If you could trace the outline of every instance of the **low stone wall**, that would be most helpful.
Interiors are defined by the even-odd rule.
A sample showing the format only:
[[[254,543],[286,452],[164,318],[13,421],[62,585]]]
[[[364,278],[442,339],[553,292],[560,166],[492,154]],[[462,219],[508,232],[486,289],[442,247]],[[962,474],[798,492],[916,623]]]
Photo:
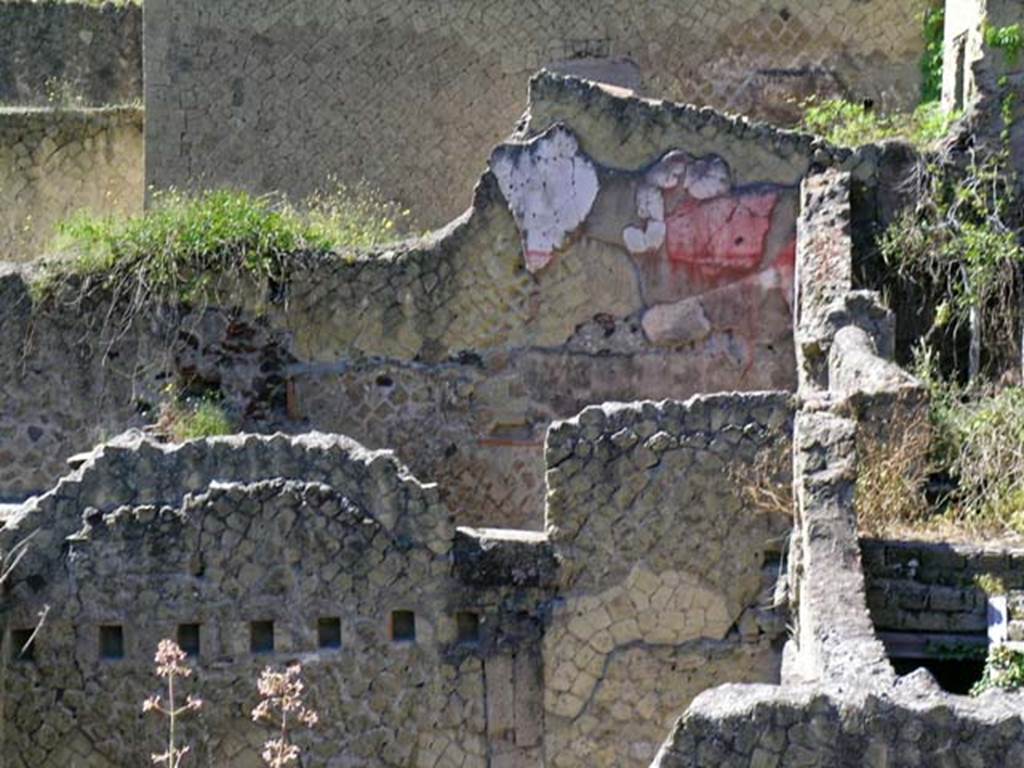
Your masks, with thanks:
[[[978,583],[983,576],[999,581],[1008,590],[1024,590],[1024,550],[965,544],[863,539],[861,548],[868,587],[867,602],[873,622],[880,631],[985,634],[987,595]]]
[[[466,592],[452,576],[449,556],[455,530],[434,486],[417,482],[389,453],[368,451],[344,437],[311,434],[300,438],[247,436],[169,447],[131,436],[103,447],[50,493],[17,512],[0,532],[0,551],[25,541],[27,552],[7,584],[2,611],[5,663],[14,654],[8,645],[46,614],[30,658],[5,668],[4,761],[10,767],[141,765],[166,735],[157,718],[140,722],[141,702],[164,685],[153,673],[152,656],[160,638],[182,638],[182,627],[190,628],[196,674],[182,685],[206,702],[200,714],[182,719],[180,732],[198,762],[253,766],[270,732],[248,716],[258,699],[255,682],[262,667],[302,661],[310,705],[320,713],[320,722],[300,743],[325,763],[340,755],[353,766],[487,766],[489,723],[526,743],[542,726],[538,684],[534,718],[501,702],[530,690],[529,665],[521,664],[515,681],[498,682],[520,646],[537,647],[536,637],[517,629],[517,611],[503,621],[500,590]],[[537,616],[537,594],[520,584],[515,610]],[[460,613],[472,613],[478,632],[460,630]]]
[[[0,3],[0,106],[45,106],[61,108],[75,108],[142,102],[142,6],[136,3],[92,5],[76,2],[34,2],[6,0]]]
[[[657,764],[660,768],[744,768],[764,765],[788,768],[811,765],[825,765],[836,768],[862,768],[866,766],[1011,766],[1024,760],[1024,727],[1019,716],[1024,700],[1020,694],[1000,694],[979,700],[943,695],[932,689],[906,684],[902,697],[894,698],[849,689],[832,691],[807,687],[727,686],[707,692],[696,700],[683,722],[680,737],[663,751]]]
[[[346,437],[322,434],[226,437],[169,446],[131,432],[97,448],[49,492],[12,510],[0,531],[0,553],[25,548],[0,601],[0,649],[6,660],[45,613],[29,658],[11,662],[0,682],[5,697],[4,757],[11,768],[124,765],[143,760],[159,737],[157,722],[139,724],[139,703],[160,686],[149,661],[159,638],[190,635],[196,674],[185,684],[207,702],[200,717],[186,719],[180,732],[199,760],[251,765],[267,733],[243,716],[256,698],[254,680],[263,665],[299,659],[306,670],[310,700],[322,722],[302,743],[320,760],[342,757],[352,766],[532,766],[647,765],[676,712],[707,687],[727,681],[777,681],[786,615],[775,599],[779,555],[791,522],[782,510],[751,506],[743,480],[785,488],[793,403],[788,393],[758,393],[592,407],[548,431],[548,507],[546,532],[456,528],[436,485],[420,482],[387,451],[370,451]],[[405,630],[394,612],[406,612]]]
[[[125,215],[140,212],[143,200],[143,114],[139,108],[85,109],[16,109],[0,109],[0,261],[28,262],[39,258],[54,234],[56,224],[73,212],[84,209],[100,214]]]

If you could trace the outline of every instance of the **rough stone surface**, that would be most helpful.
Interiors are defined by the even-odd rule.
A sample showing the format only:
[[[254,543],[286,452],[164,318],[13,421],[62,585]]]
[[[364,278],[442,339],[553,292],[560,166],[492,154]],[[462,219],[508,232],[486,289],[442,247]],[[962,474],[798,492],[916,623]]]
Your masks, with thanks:
[[[611,404],[586,408],[574,419],[552,425],[547,440],[548,484],[547,530],[560,560],[560,596],[544,639],[546,756],[548,765],[646,765],[653,758],[664,733],[689,698],[713,680],[729,676],[768,681],[778,679],[778,656],[771,646],[779,630],[770,619],[776,564],[766,556],[778,552],[790,528],[789,516],[755,508],[743,491],[751,483],[787,484],[792,405],[789,395],[773,393],[698,397],[686,402]]]
[[[987,594],[978,585],[978,579],[985,576],[998,580],[1010,591],[1024,590],[1024,552],[1017,548],[959,543],[865,539],[860,543],[867,586],[867,604],[876,628],[882,631],[985,635]]]
[[[268,734],[247,720],[247,702],[256,702],[254,680],[264,664],[301,661],[321,724],[303,744],[314,763],[330,766],[647,765],[675,714],[702,690],[721,681],[777,681],[782,619],[770,597],[776,572],[765,559],[787,535],[788,519],[745,506],[741,490],[721,484],[722,472],[748,473],[761,455],[786,452],[792,400],[785,392],[638,403],[555,425],[547,447],[552,504],[547,532],[456,529],[436,485],[418,482],[388,451],[370,451],[346,437],[313,433],[296,437],[244,435],[167,446],[132,432],[98,448],[49,492],[12,510],[0,532],[0,552],[27,542],[0,604],[4,628],[18,634],[46,615],[29,660],[10,663],[3,679],[6,763],[14,767],[119,766],[143,761],[161,736],[156,725],[139,719],[140,702],[158,686],[149,662],[156,643],[185,624],[199,624],[200,642],[190,687],[208,703],[182,730],[201,764],[258,765],[258,749]],[[395,642],[388,621],[395,610],[414,611],[415,641]],[[115,626],[124,634],[124,658],[104,657],[100,628]],[[273,651],[252,649],[251,622],[273,621]],[[322,647],[317,633],[321,618],[340,621],[341,647]],[[5,659],[16,634],[5,634]],[[575,493],[571,519],[563,510]]]
[[[79,2],[0,2],[0,105],[80,107],[124,104],[142,99],[142,9],[140,5],[106,3],[98,7]]]
[[[143,196],[143,116],[140,108],[67,109],[19,108],[0,108],[0,261],[27,262],[38,259],[54,236],[56,223],[79,210],[88,210],[98,214],[128,215],[141,211]],[[8,5],[0,4],[0,31],[4,10]],[[66,7],[48,4],[42,7]]]
[[[823,291],[799,291],[796,335],[803,350],[806,339],[831,354],[802,371],[795,425],[793,470],[797,518],[791,546],[789,581],[795,628],[784,652],[781,686],[724,686],[701,693],[678,721],[651,768],[710,766],[932,766],[1012,765],[1024,757],[1024,731],[1018,695],[995,694],[972,700],[942,693],[927,674],[897,679],[874,628],[886,619],[888,605],[879,605],[878,582],[866,581],[857,534],[856,487],[859,445],[866,437],[886,439],[886,430],[909,428],[892,414],[913,414],[921,402],[921,386],[905,375],[894,375],[891,364],[891,322],[878,325],[871,295],[852,292],[819,298]],[[829,204],[815,207],[827,230],[798,245],[797,286],[814,285],[803,268],[820,266],[841,284],[848,273],[843,261],[853,258],[849,240],[827,238],[829,220],[844,228],[843,194],[846,182],[842,175],[828,174],[804,186]],[[977,604],[974,594],[968,610],[963,590],[900,583],[898,600],[917,605],[919,617],[930,607],[950,617],[966,615]],[[879,554],[870,547],[863,549],[869,572],[889,572],[898,558],[901,569],[918,562],[907,551]],[[963,572],[963,556],[923,545],[933,568],[942,560],[952,573]],[[815,260],[815,240],[824,251],[820,265]]]
[[[269,0],[247,0],[244,5],[213,8],[199,0],[155,0],[146,4],[147,184],[182,187],[192,183],[241,185],[257,191],[280,190],[301,198],[323,183],[327,172],[349,182],[364,178],[401,200],[425,225],[438,225],[467,207],[469,190],[490,151],[521,114],[522,82],[544,66],[585,75],[596,74],[564,62],[631,59],[641,76],[643,93],[778,120],[794,117],[794,103],[812,94],[872,100],[877,107],[909,107],[917,102],[920,88],[920,0],[842,0],[757,3],[743,0],[706,4],[659,0],[640,9],[625,0],[525,5],[504,0],[450,0],[420,3],[308,0],[283,7]],[[369,98],[386,83],[387,98]]]
[[[123,328],[102,297],[84,306],[73,300],[34,305],[22,278],[3,277],[4,302],[0,389],[9,405],[0,415],[5,462],[0,462],[0,497],[43,491],[64,470],[64,459],[125,428],[153,422],[168,381],[194,391],[217,391],[243,428],[257,431],[318,429],[346,434],[374,448],[393,447],[416,474],[436,480],[460,524],[541,528],[543,521],[543,433],[552,421],[571,417],[589,404],[611,400],[684,398],[699,392],[792,389],[795,385],[787,257],[795,216],[791,175],[769,184],[751,162],[789,157],[764,137],[743,139],[735,121],[720,120],[736,132],[715,159],[709,159],[694,121],[719,122],[683,107],[645,102],[643,108],[665,128],[664,136],[648,138],[649,154],[639,161],[632,146],[617,164],[610,148],[603,149],[594,208],[574,235],[541,270],[530,271],[522,231],[494,173],[482,176],[471,212],[426,239],[356,256],[295,254],[286,285],[232,284],[206,311],[180,306],[154,306]],[[580,123],[560,130],[586,148],[591,131],[605,132],[601,109],[629,115],[635,102],[564,78],[544,77],[534,84],[568,110],[574,99],[581,102]],[[669,249],[632,254],[622,233],[657,211],[657,197],[636,198],[634,184],[681,170],[690,181],[660,190],[664,214],[690,233]],[[733,233],[730,221],[751,189],[772,202],[772,215]],[[743,265],[733,264],[728,236],[744,237],[751,229],[757,237],[753,250],[742,249]],[[717,190],[721,205],[689,220],[685,214]],[[510,154],[530,144],[526,135],[507,145]],[[857,163],[849,153],[835,149],[834,162]],[[717,185],[727,170],[731,176],[728,190]],[[47,372],[60,367],[70,374],[56,379]],[[668,313],[667,327],[651,320]],[[702,244],[703,233],[722,242]]]

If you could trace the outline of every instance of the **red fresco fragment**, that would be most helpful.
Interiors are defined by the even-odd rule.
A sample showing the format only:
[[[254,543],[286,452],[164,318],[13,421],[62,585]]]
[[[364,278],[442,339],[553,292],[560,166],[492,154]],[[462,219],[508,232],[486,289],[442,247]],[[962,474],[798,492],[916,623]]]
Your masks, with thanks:
[[[669,263],[682,266],[694,271],[698,277],[708,281],[726,275],[733,277],[751,272],[759,266],[762,258],[766,236],[770,228],[772,215],[778,199],[778,192],[752,191],[702,201],[687,199],[666,215],[666,249]]]

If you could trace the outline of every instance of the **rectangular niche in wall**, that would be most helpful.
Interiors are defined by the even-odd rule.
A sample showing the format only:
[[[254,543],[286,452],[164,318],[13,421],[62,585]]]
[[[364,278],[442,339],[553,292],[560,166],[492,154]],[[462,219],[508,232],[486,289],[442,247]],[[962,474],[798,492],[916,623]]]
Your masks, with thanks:
[[[177,636],[177,642],[180,648],[185,652],[188,657],[198,657],[200,653],[200,625],[197,623],[187,623],[178,625]]]
[[[411,643],[416,641],[415,615],[414,612],[406,610],[397,610],[392,612],[390,624],[390,638],[393,642],[400,643]]]
[[[320,649],[340,649],[342,644],[340,619],[336,617],[323,617],[318,620],[318,645]]]
[[[119,660],[124,658],[125,652],[123,627],[119,625],[104,625],[99,627],[99,653],[101,659],[110,660]]]
[[[476,612],[462,611],[456,613],[457,643],[467,645],[475,645],[479,643],[480,637],[480,623],[479,616]]]
[[[274,651],[274,621],[253,621],[250,625],[250,648],[251,652],[256,654],[271,653]]]
[[[33,637],[35,629],[16,629],[11,631],[11,660],[17,662],[30,662],[35,660],[35,650]]]

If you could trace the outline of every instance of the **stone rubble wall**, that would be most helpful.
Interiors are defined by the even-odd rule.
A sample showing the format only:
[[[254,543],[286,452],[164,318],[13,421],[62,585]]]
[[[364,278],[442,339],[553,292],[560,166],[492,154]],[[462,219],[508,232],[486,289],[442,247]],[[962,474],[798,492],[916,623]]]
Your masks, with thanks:
[[[74,108],[119,105],[141,101],[143,89],[142,66],[142,6],[136,3],[92,5],[75,2],[29,2],[5,0],[0,6],[0,106],[23,106]]]
[[[901,696],[899,687],[890,695],[794,686],[773,687],[728,685],[705,692],[693,703],[671,751],[663,751],[657,763],[661,768],[779,766],[825,765],[837,768],[856,768],[890,766],[1012,766],[1024,759],[1024,728],[1020,720],[1021,695],[1000,694],[979,699],[944,695],[928,688],[916,689],[909,683]]]
[[[436,480],[460,524],[540,528],[544,520],[544,431],[552,421],[571,417],[592,403],[614,400],[685,398],[700,392],[794,389],[791,300],[797,180],[814,156],[871,179],[874,165],[868,155],[830,147],[805,136],[766,129],[747,134],[744,122],[674,105],[618,97],[580,81],[546,74],[532,83],[539,102],[557,103],[543,129],[535,116],[529,132],[499,147],[466,215],[424,239],[362,254],[295,254],[282,287],[229,278],[213,305],[205,309],[158,302],[124,322],[102,296],[79,303],[73,287],[55,301],[35,303],[24,275],[1,277],[4,296],[0,390],[9,405],[1,414],[0,495],[19,497],[43,490],[63,473],[65,458],[129,427],[153,423],[168,383],[218,393],[244,430],[260,431],[317,429],[347,434],[374,448],[393,447],[416,474]],[[597,188],[580,224],[567,232],[564,217],[575,201],[567,192],[538,209],[562,212],[543,251],[522,214],[540,198],[524,190],[543,189],[574,163],[592,169]],[[633,124],[636,110],[665,129],[617,156],[606,140],[611,126]],[[560,166],[537,164],[536,157],[555,150],[566,153]],[[729,141],[708,142],[701,127],[712,126]],[[778,171],[777,182],[760,174]]]
[[[29,262],[38,259],[52,242],[58,222],[81,209],[97,214],[125,216],[141,212],[143,197],[143,113],[138,107],[53,109],[16,107],[0,110],[0,261]],[[3,11],[6,5],[0,4],[0,31]],[[55,4],[42,7],[70,7]]]
[[[422,225],[438,225],[463,210],[488,154],[521,115],[522,83],[540,68],[603,77],[651,95],[779,121],[792,120],[797,113],[794,103],[812,94],[871,101],[883,109],[912,107],[919,99],[922,0],[840,0],[761,3],[743,0],[712,4],[664,0],[639,8],[625,0],[524,5],[501,0],[434,0],[414,6],[399,2],[307,0],[284,7],[267,0],[248,0],[243,7],[213,8],[199,0],[156,0],[146,4],[147,186],[168,187],[237,185],[259,192],[278,190],[300,199],[325,184],[329,173],[348,183],[365,179],[408,207]],[[369,98],[384,88],[387,98]]]
[[[255,679],[266,664],[303,663],[311,704],[320,712],[320,725],[301,743],[317,764],[363,766],[486,766],[496,720],[513,713],[513,742],[536,740],[541,726],[539,687],[522,676],[532,668],[520,663],[518,679],[507,686],[520,697],[520,708],[510,711],[497,701],[500,675],[516,658],[535,659],[536,636],[515,635],[519,614],[539,615],[536,590],[520,585],[511,597],[497,588],[467,591],[452,577],[450,555],[455,530],[434,486],[419,483],[388,452],[369,451],[347,438],[313,433],[298,437],[249,435],[167,446],[129,435],[100,448],[51,492],[24,506],[0,532],[0,549],[27,539],[28,549],[4,595],[4,629],[33,628],[42,609],[47,613],[30,661],[7,665],[5,766],[117,766],[143,763],[159,743],[164,725],[139,715],[142,700],[160,687],[150,661],[159,638],[174,637],[179,623],[200,624],[200,651],[187,687],[206,702],[201,714],[186,719],[183,731],[199,763],[256,767],[267,730],[250,722],[247,709],[257,702]],[[392,610],[414,611],[415,642],[395,642],[388,635]],[[124,659],[102,658],[98,628],[113,625],[123,627]],[[274,621],[272,654],[251,651],[249,621]],[[341,648],[318,647],[318,619],[341,619]],[[460,642],[456,613],[462,609],[478,612],[481,638]],[[528,708],[530,689],[538,706]]]
[[[830,273],[842,281],[846,272],[832,247],[842,240],[847,216],[819,215],[848,203],[848,181],[834,170],[806,181],[803,193],[831,203],[804,207],[804,215],[820,217],[815,227],[800,227],[800,232],[815,231],[815,238],[798,238],[798,346],[806,351],[830,350],[824,364],[813,354],[802,357],[801,409],[795,414],[794,463],[797,520],[791,548],[790,581],[796,627],[784,653],[781,687],[726,685],[701,694],[680,718],[651,768],[713,766],[1010,765],[1024,756],[1024,727],[1020,715],[1020,696],[997,694],[974,700],[945,694],[926,671],[897,679],[878,638],[869,611],[872,579],[866,579],[857,533],[856,480],[864,434],[884,441],[888,436],[877,424],[898,425],[892,414],[912,415],[923,405],[921,386],[908,377],[895,375],[879,350],[890,348],[891,328],[875,335],[868,330],[886,315],[879,306],[861,316],[848,312],[871,297],[848,295],[816,300],[828,291],[801,290],[815,279],[800,268],[817,264],[811,249],[816,241],[826,248],[824,263],[837,265]],[[869,571],[877,569],[878,556],[864,549]],[[870,353],[879,356],[874,364],[864,362]]]
[[[701,689],[725,681],[777,681],[779,657],[777,643],[785,624],[772,603],[779,553],[791,526],[785,511],[757,508],[746,494],[747,484],[759,481],[787,487],[793,400],[785,393],[702,395],[686,402],[607,403],[585,409],[575,418],[552,425],[547,437],[548,485],[547,531],[560,562],[560,599],[553,609],[544,639],[546,765],[563,767],[588,765],[647,766],[673,719]]]
[[[1021,6],[1013,0],[965,0],[951,4],[945,27],[942,94],[943,106],[959,108],[966,112],[966,125],[971,137],[971,146],[980,151],[981,158],[999,160],[1004,154],[1015,171],[1024,168],[1024,106],[1021,102],[1024,91],[1024,74],[1017,57],[1011,50],[992,47],[985,43],[985,27],[997,29],[1009,27],[1021,23]]]
[[[758,476],[780,488],[788,485],[792,396],[776,391],[596,406],[550,428],[547,441],[549,504],[546,532],[456,528],[436,485],[420,483],[389,451],[370,451],[347,437],[323,434],[223,437],[172,445],[130,432],[97,448],[50,491],[21,505],[0,530],[0,552],[28,543],[0,604],[7,657],[14,637],[47,614],[30,659],[7,666],[4,758],[10,766],[116,766],[143,761],[160,735],[155,721],[139,721],[139,703],[159,686],[149,662],[158,639],[174,635],[179,624],[200,624],[200,650],[188,688],[208,702],[201,716],[187,721],[183,731],[200,762],[254,767],[265,732],[244,717],[258,671],[268,663],[302,662],[321,725],[304,743],[316,763],[341,766],[640,766],[648,764],[673,716],[702,690],[724,681],[777,681],[786,614],[775,602],[778,556],[790,529],[785,512],[753,504],[740,480]],[[391,610],[415,611],[416,643],[394,643],[387,634]],[[250,622],[273,620],[274,652],[260,655],[250,648]],[[101,658],[100,626],[123,627],[124,659]],[[318,619],[341,619],[341,648],[318,648]],[[460,612],[477,616],[478,636],[460,637]]]

